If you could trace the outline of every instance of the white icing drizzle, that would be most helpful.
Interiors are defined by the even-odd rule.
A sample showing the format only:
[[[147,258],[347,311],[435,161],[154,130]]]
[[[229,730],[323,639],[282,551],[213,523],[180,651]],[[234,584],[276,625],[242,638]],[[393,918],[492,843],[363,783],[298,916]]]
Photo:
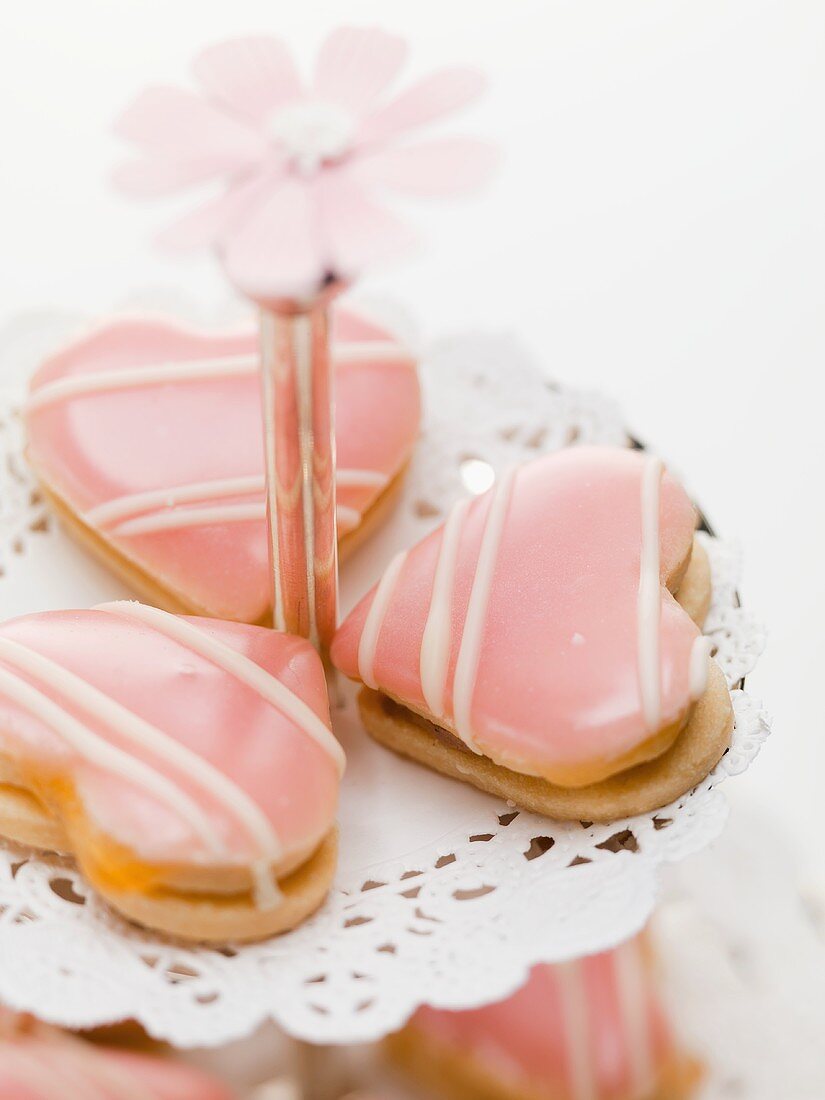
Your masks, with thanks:
[[[348,533],[353,530],[359,525],[361,518],[361,514],[357,509],[339,504],[336,508],[337,523],[340,534]]]
[[[435,571],[433,587],[427,619],[423,634],[420,655],[420,675],[423,694],[431,714],[437,718],[444,717],[444,693],[447,679],[450,654],[452,598],[461,532],[470,501],[464,500],[457,503],[450,513],[444,527]]]
[[[385,486],[389,479],[387,475],[377,470],[350,468],[339,468],[336,472],[336,484],[338,488],[365,488],[370,487],[381,488]]]
[[[71,374],[44,384],[31,393],[26,404],[27,411],[32,412],[72,398],[172,383],[196,382],[253,375],[257,367],[257,358],[249,355],[229,356],[158,364],[106,371]]]
[[[112,529],[111,535],[123,537],[144,535],[166,531],[219,524],[263,521],[266,517],[266,502],[231,503],[223,506],[206,506],[189,509],[179,508],[169,512],[160,512],[125,521]],[[357,527],[361,519],[361,513],[353,508],[339,504],[336,509],[338,521],[344,531],[349,531]]]
[[[612,964],[629,1073],[631,1083],[629,1091],[634,1096],[645,1096],[652,1092],[654,1085],[654,1069],[648,1013],[648,994],[641,946],[637,939],[623,943],[613,951]]]
[[[248,1100],[303,1100],[305,1094],[300,1082],[296,1077],[279,1075],[256,1086]],[[369,1100],[369,1094],[360,1092],[348,1093],[345,1100]]]
[[[374,675],[374,666],[378,642],[381,630],[395,586],[407,557],[407,551],[402,551],[394,556],[382,577],[377,587],[362,630],[358,650],[358,665],[360,677],[367,686],[375,690],[377,685]]]
[[[163,531],[230,523],[255,522],[265,519],[266,513],[265,501],[189,508],[179,508],[166,512],[158,512],[123,522],[112,530],[112,535],[124,537],[144,535]]]
[[[240,354],[221,357],[187,360],[105,371],[73,374],[45,383],[30,394],[25,409],[30,413],[71,398],[94,395],[126,389],[142,388],[171,383],[183,383],[227,379],[254,375],[258,368],[258,356],[250,354]],[[350,341],[334,344],[332,354],[336,368],[353,364],[386,363],[414,366],[415,360],[410,352],[393,341]]]
[[[0,659],[26,675],[52,686],[61,696],[127,741],[144,747],[195,782],[217,800],[243,826],[268,868],[282,856],[282,847],[273,826],[258,805],[237,785],[209,762],[92,685],[55,662],[13,640],[0,637]]]
[[[216,857],[224,857],[225,849],[207,816],[183,790],[150,767],[116,747],[94,733],[41,692],[12,672],[0,666],[0,690],[13,702],[41,721],[60,737],[80,756],[94,766],[120,776],[129,783],[140,787],[169,807],[190,826]]]
[[[481,754],[475,743],[472,726],[472,703],[487,611],[499,548],[516,471],[510,470],[504,474],[492,493],[474,576],[456,665],[453,688],[453,708],[455,732],[472,751]]]
[[[179,505],[216,501],[226,498],[252,495],[261,496],[265,491],[264,475],[251,475],[197,482],[127,495],[105,502],[86,511],[83,518],[88,525],[103,529],[114,525],[112,533],[116,535],[134,535],[211,523],[240,522],[265,518],[265,501],[237,503],[220,506],[185,509]],[[338,470],[336,481],[338,488],[382,488],[388,481],[387,476],[379,471],[352,469]],[[339,523],[348,530],[357,526],[361,519],[361,512],[350,506],[339,504],[337,508]],[[174,509],[174,511],[155,511],[159,509]]]
[[[252,892],[256,907],[260,912],[275,909],[282,899],[282,894],[273,873],[272,860],[263,856],[251,864],[252,886]]]
[[[709,676],[709,662],[712,643],[710,639],[700,634],[694,641],[691,650],[689,669],[689,687],[691,700],[695,702],[702,696],[707,688]]]
[[[219,641],[187,619],[132,601],[115,601],[98,605],[95,609],[105,611],[138,621],[197,653],[251,688],[299,727],[305,734],[313,739],[332,759],[341,775],[345,766],[345,756],[342,748],[330,729],[307,704],[282,683],[253,660],[226,644]]]
[[[183,504],[253,494],[261,494],[264,490],[264,475],[252,475],[237,477],[216,479],[125,495],[94,507],[86,511],[84,518],[91,525],[104,527],[121,520],[158,508],[171,508]]]
[[[641,489],[641,559],[638,598],[638,671],[643,714],[648,731],[653,734],[659,730],[661,722],[661,662],[660,658],[661,602],[660,558],[660,502],[663,465],[659,458],[651,456],[646,459],[642,472]]]
[[[556,971],[561,1002],[571,1093],[571,1100],[597,1100],[597,1084],[594,1072],[594,1060],[590,1050],[587,1000],[583,982],[581,962],[577,961],[557,964]]]
[[[415,366],[415,357],[409,349],[394,341],[372,340],[363,341],[346,341],[334,344],[332,353],[336,368],[353,364],[361,365],[373,362],[383,362],[404,366]]]

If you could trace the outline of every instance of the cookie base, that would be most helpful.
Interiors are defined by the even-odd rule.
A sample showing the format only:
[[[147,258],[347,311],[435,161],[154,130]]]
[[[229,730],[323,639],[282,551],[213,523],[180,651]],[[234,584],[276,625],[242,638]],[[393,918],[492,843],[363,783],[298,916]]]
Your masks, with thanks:
[[[217,944],[257,941],[293,929],[320,907],[332,884],[337,862],[338,844],[337,829],[331,829],[309,860],[277,883],[281,899],[273,909],[260,909],[249,892],[239,895],[197,895],[165,889],[139,893],[95,885],[98,892],[114,909],[141,926],[189,941]]]
[[[570,1092],[549,1082],[539,1087],[500,1079],[476,1057],[470,1053],[452,1048],[433,1040],[414,1026],[409,1026],[384,1041],[384,1048],[389,1060],[418,1086],[448,1100],[570,1100]],[[700,1063],[675,1051],[660,1068],[654,1088],[643,1096],[628,1094],[624,1100],[690,1100],[703,1075]]]
[[[670,748],[659,757],[587,786],[572,788],[555,785],[542,778],[517,773],[467,749],[455,747],[449,734],[444,736],[435,725],[377,691],[363,688],[358,700],[362,722],[372,738],[389,749],[452,778],[459,779],[500,798],[511,801],[529,811],[559,820],[582,820],[605,823],[657,809],[674,801],[704,779],[728,748],[734,724],[727,685],[718,664],[711,661],[708,689],[695,705],[689,721]]]
[[[278,881],[280,902],[271,909],[258,908],[249,890],[232,894],[180,891],[167,887],[138,891],[122,889],[104,881],[91,881],[95,891],[122,915],[140,925],[187,941],[219,944],[259,940],[294,928],[321,905],[332,883],[337,861],[337,830],[333,828],[307,860]],[[58,819],[33,795],[21,788],[0,783],[0,836],[34,849],[75,855],[71,839]]]
[[[672,590],[675,599],[697,625],[702,628],[710,608],[712,597],[712,582],[710,562],[707,552],[702,544],[694,538],[688,563],[680,579],[678,587]]]

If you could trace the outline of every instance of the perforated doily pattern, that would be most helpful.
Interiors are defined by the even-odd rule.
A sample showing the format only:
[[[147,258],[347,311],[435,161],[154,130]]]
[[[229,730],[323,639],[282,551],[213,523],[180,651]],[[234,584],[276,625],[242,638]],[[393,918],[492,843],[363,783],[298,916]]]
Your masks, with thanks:
[[[535,961],[563,959],[605,948],[635,932],[651,914],[660,867],[698,849],[720,834],[727,808],[717,784],[748,766],[769,730],[762,709],[736,684],[750,670],[762,646],[762,631],[738,604],[739,558],[728,545],[706,538],[714,575],[714,602],[707,628],[733,692],[736,720],[733,746],[710,777],[690,794],[664,810],[606,826],[556,823],[521,811],[400,760],[369,742],[359,729],[350,688],[343,687],[334,718],[350,760],[341,807],[342,860],[333,890],[323,909],[295,931],[263,944],[219,951],[177,945],[127,925],[93,895],[67,860],[0,848],[0,998],[64,1026],[90,1026],[128,1017],[139,1020],[151,1034],[181,1046],[214,1045],[245,1035],[270,1016],[295,1036],[319,1042],[349,1042],[376,1038],[399,1025],[421,1001],[457,1008],[477,1005],[513,992]],[[471,336],[443,342],[425,356],[426,428],[408,476],[400,509],[342,577],[345,606],[366,589],[392,551],[417,539],[437,522],[460,493],[484,488],[494,472],[541,451],[580,442],[627,443],[615,405],[597,395],[570,392],[550,385],[509,337]],[[77,590],[94,591],[100,572],[71,546],[47,516],[25,469],[12,395],[0,407],[0,595],[6,614],[42,606],[39,585],[46,568],[63,607],[78,603]],[[14,332],[14,356],[0,341],[0,367],[10,362],[23,375],[45,344],[41,320],[36,339]]]

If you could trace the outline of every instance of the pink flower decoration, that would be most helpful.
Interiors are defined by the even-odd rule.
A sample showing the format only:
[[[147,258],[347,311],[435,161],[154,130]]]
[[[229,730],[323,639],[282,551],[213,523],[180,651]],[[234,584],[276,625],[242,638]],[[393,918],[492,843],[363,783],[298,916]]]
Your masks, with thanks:
[[[418,128],[460,108],[480,94],[484,80],[473,70],[454,68],[431,74],[390,99],[384,96],[408,55],[404,40],[375,29],[340,28],[322,45],[311,84],[303,85],[287,47],[274,37],[248,37],[209,47],[196,58],[192,69],[204,95],[170,87],[150,88],[119,119],[117,132],[140,149],[141,159],[122,166],[115,177],[122,188],[137,196],[160,195],[215,179],[226,184],[221,194],[168,228],[161,241],[176,248],[210,245],[216,248],[234,285],[254,300],[313,297],[330,277],[346,281],[411,244],[410,229],[375,197],[383,189],[418,196],[457,195],[472,189],[489,175],[495,158],[492,148],[479,141],[456,138],[393,144]]]

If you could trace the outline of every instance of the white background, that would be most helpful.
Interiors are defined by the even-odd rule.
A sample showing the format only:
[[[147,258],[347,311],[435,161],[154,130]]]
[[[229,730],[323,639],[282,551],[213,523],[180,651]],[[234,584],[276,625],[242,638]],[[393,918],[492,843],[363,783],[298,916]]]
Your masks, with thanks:
[[[825,354],[825,5],[819,0],[483,0],[351,0],[346,4],[305,0],[30,0],[4,6],[0,22],[0,318],[46,306],[103,314],[139,287],[177,287],[207,307],[225,298],[224,282],[208,257],[172,262],[154,252],[149,239],[169,211],[131,206],[110,192],[108,177],[120,151],[109,135],[112,118],[145,82],[184,80],[187,61],[198,46],[230,34],[269,29],[290,38],[307,58],[324,29],[341,21],[382,24],[411,36],[415,71],[457,61],[478,65],[491,75],[491,92],[455,128],[488,136],[504,149],[503,170],[485,195],[461,207],[420,212],[431,245],[414,260],[374,280],[368,289],[394,293],[413,309],[430,337],[480,324],[517,332],[553,374],[569,384],[607,389],[623,402],[630,425],[681,470],[721,533],[739,536],[747,552],[745,599],[771,626],[769,650],[751,684],[775,715],[775,737],[732,799],[757,800],[794,835],[805,875],[825,886],[819,839],[825,820],[822,694],[825,615],[823,493],[825,422],[821,376]]]

